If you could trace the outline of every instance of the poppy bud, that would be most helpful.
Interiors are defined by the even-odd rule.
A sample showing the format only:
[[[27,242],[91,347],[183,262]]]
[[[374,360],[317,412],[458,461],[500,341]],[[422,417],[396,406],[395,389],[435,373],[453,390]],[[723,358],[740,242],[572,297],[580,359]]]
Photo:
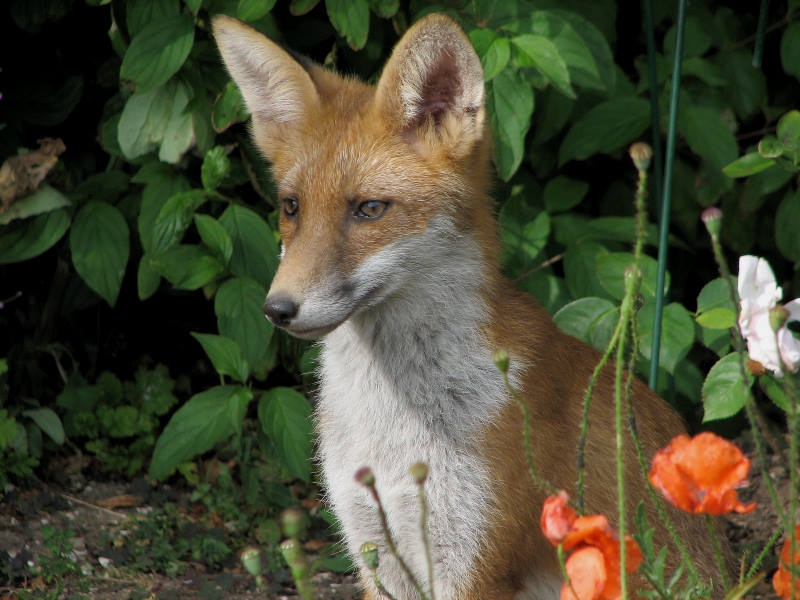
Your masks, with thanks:
[[[716,207],[710,207],[701,212],[701,219],[705,225],[710,235],[714,237],[718,236],[721,230],[721,223],[723,215],[722,211]]]
[[[375,477],[370,467],[366,466],[359,468],[354,477],[357,482],[366,487],[370,489],[374,489],[375,483]]]
[[[372,542],[366,541],[361,546],[359,552],[367,567],[373,571],[377,569],[379,562],[379,555],[377,546]]]
[[[412,477],[416,484],[420,485],[424,484],[427,478],[428,474],[428,468],[427,463],[419,462],[412,465],[409,470]]]
[[[509,355],[507,351],[503,349],[498,349],[500,350],[495,351],[492,358],[495,364],[499,370],[503,373],[507,373],[509,368],[509,361],[510,363]]]
[[[651,147],[647,144],[642,142],[638,142],[631,145],[629,149],[629,154],[635,165],[638,171],[645,171],[649,168],[653,152]]]

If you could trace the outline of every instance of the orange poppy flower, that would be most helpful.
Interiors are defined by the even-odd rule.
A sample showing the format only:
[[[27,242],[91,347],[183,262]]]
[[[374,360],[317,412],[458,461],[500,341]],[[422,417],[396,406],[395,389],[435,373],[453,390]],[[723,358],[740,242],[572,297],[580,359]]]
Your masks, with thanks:
[[[541,520],[541,527],[544,534],[554,546],[561,544],[564,550],[573,552],[567,560],[565,566],[569,581],[562,586],[561,600],[617,600],[621,595],[620,568],[620,539],[604,515],[579,516],[568,504],[568,495],[562,491],[558,494],[548,497],[544,504]],[[626,535],[626,572],[634,572],[639,566],[643,558],[639,546],[631,537]]]
[[[795,570],[794,579],[791,570],[800,568],[800,550],[796,550],[794,554],[794,561],[792,561],[791,550],[791,539],[787,536],[781,549],[779,565],[778,569],[774,575],[772,581],[775,592],[784,600],[789,600],[792,596],[793,587],[796,598],[800,598],[800,577]],[[800,525],[795,526],[795,539],[800,541]],[[789,568],[793,565],[793,569]]]
[[[750,461],[734,444],[710,432],[703,432],[691,438],[683,434],[675,437],[667,447],[656,453],[649,476],[649,481],[675,506],[690,513],[718,515],[731,512],[746,513],[754,510],[756,503],[742,504],[739,500],[735,489],[744,483],[750,468]]]

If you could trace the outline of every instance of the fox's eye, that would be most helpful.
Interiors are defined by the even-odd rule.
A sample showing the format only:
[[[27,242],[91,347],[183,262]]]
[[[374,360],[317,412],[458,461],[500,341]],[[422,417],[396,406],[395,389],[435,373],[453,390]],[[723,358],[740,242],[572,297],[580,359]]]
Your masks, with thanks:
[[[291,217],[296,215],[299,207],[298,202],[295,198],[291,197],[287,197],[282,200],[283,210],[286,216]]]
[[[389,202],[374,200],[368,200],[359,204],[355,213],[357,217],[364,219],[374,219],[380,217],[385,212],[389,205]]]

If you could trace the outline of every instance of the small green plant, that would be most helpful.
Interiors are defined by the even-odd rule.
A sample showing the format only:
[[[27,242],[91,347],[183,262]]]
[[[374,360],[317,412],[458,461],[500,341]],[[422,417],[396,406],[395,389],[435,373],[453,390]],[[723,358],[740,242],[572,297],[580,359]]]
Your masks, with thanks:
[[[48,525],[42,527],[42,537],[47,553],[39,556],[33,569],[33,575],[41,577],[47,587],[31,591],[25,590],[21,592],[20,597],[24,600],[58,600],[65,590],[67,579],[71,576],[81,576],[81,569],[72,556],[74,532]]]
[[[57,399],[57,403],[64,413],[64,426],[67,434],[74,443],[82,442],[86,450],[91,453],[112,470],[131,475],[141,472],[151,455],[161,423],[160,419],[179,401],[173,393],[174,382],[170,377],[166,366],[158,365],[151,370],[144,368],[138,370],[133,381],[124,382],[110,372],[101,373],[94,385],[86,383],[79,374],[74,375]]]

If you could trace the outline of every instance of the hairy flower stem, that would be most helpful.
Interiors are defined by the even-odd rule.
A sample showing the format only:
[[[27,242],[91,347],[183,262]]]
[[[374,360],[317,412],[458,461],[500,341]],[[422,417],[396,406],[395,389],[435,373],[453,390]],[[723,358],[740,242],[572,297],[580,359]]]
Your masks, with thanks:
[[[778,527],[757,557],[745,575],[743,579],[748,580],[753,577],[761,566],[762,563],[773,547],[778,541],[783,533],[783,529]]]
[[[424,549],[428,572],[428,576],[430,595],[430,600],[435,600],[434,572],[430,540],[428,533],[427,523],[428,513],[428,506],[424,486],[424,484],[418,483],[418,496],[420,508],[420,527],[423,538]]]
[[[719,541],[715,530],[713,521],[710,515],[706,513],[705,519],[718,567],[720,572],[723,589],[729,589],[729,583]]]
[[[376,487],[372,486],[369,488],[377,506],[379,517],[385,541],[390,552],[395,558],[400,566],[407,576],[418,594],[422,600],[430,600],[428,596],[424,592],[419,582],[399,552],[397,548],[389,527],[386,513]]]

